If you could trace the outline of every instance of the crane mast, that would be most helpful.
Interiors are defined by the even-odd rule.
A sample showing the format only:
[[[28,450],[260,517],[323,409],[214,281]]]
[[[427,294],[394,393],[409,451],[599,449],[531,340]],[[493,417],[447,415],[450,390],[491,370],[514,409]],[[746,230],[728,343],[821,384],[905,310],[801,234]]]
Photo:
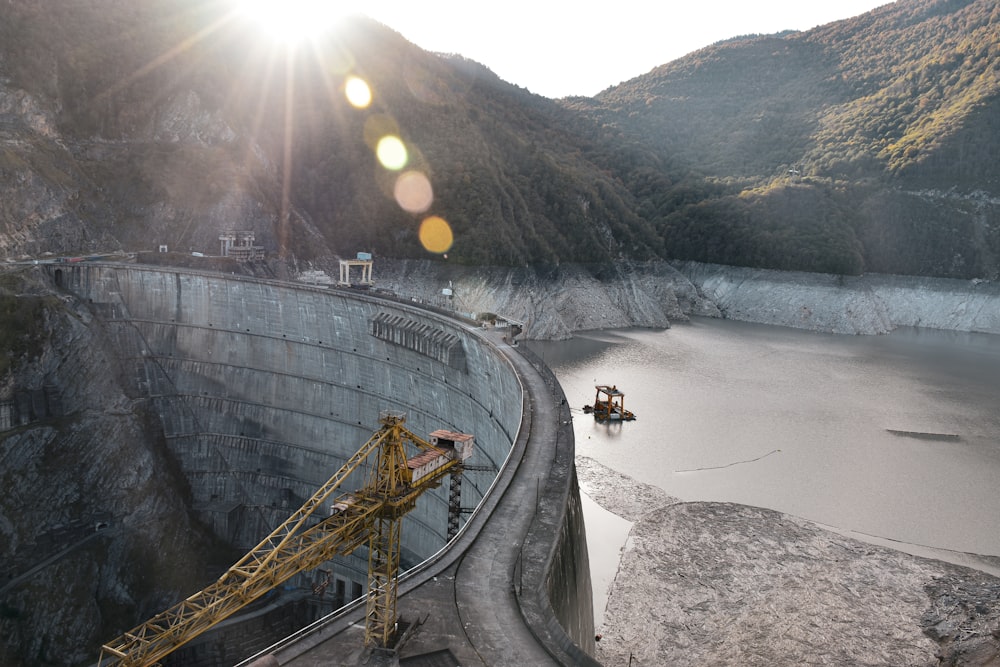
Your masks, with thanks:
[[[401,520],[424,491],[438,486],[445,474],[460,474],[464,460],[472,453],[473,436],[439,429],[431,434],[431,441],[423,440],[404,427],[405,415],[384,412],[380,418],[382,427],[294,513],[215,582],[102,647],[99,666],[152,666],[171,652],[298,573],[316,567],[337,555],[347,555],[366,542],[369,549],[365,644],[369,646],[390,647],[395,631]],[[345,480],[373,455],[376,460],[369,468],[364,488],[334,497]],[[316,523],[309,520],[319,508],[330,507],[330,515]],[[407,442],[420,450],[415,456],[407,457]]]

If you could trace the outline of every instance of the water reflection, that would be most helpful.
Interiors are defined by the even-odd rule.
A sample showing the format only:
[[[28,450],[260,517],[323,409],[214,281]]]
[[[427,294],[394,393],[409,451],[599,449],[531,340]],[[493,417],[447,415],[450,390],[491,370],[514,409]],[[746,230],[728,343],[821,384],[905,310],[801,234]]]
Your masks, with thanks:
[[[1000,388],[1000,339],[993,336],[910,330],[879,337],[842,336],[721,320],[698,320],[665,331],[633,330],[585,334],[569,341],[529,343],[555,371],[573,408],[578,453],[685,500],[721,500],[768,507],[839,527],[905,542],[985,554],[1000,555],[1000,500],[994,490],[1000,475],[1000,418],[995,407]],[[615,384],[626,393],[625,405],[637,415],[635,423],[599,424],[580,408],[593,400],[594,384]],[[919,434],[955,436],[938,439]]]

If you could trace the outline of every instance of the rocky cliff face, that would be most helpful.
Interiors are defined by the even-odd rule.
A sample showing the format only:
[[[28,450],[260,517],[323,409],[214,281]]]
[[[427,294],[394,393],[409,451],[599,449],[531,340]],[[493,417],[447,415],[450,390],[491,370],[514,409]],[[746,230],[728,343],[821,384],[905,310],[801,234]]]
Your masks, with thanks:
[[[776,271],[694,263],[630,262],[602,265],[565,265],[544,269],[527,267],[511,269],[462,267],[440,262],[376,260],[375,285],[403,297],[468,314],[494,313],[524,322],[528,339],[564,339],[576,331],[605,328],[640,327],[666,327],[694,316],[717,317],[825,332],[868,335],[885,334],[899,327],[921,327],[966,332],[1000,334],[1000,284],[994,282],[879,275],[849,277],[826,274]],[[451,289],[451,297],[441,293]]]
[[[160,110],[126,137],[68,131],[65,126],[65,100],[33,93],[17,87],[4,78],[0,66],[0,175],[6,187],[0,206],[0,257],[25,259],[54,254],[83,255],[141,249],[154,251],[160,246],[185,252],[218,253],[220,233],[236,229],[254,232],[257,243],[273,255],[284,253],[290,244],[313,252],[331,254],[316,228],[293,208],[281,213],[279,170],[256,142],[238,134],[202,96],[190,88],[179,88],[163,101]]]
[[[34,270],[5,273],[0,298],[5,305],[33,303],[30,319],[19,322],[21,329],[8,337],[2,353],[8,364],[0,386],[0,406],[6,419],[0,432],[0,485],[0,616],[0,665],[71,665],[93,660],[101,643],[209,579],[205,561],[213,546],[201,528],[188,519],[183,482],[175,473],[142,402],[134,397],[119,360],[107,348],[100,328],[81,304],[54,294]],[[10,319],[4,331],[11,333]]]
[[[565,339],[577,331],[635,326],[668,327],[671,322],[684,321],[691,315],[719,316],[719,310],[700,294],[693,284],[679,272],[663,262],[627,262],[603,265],[566,265],[544,268],[475,268],[450,265],[443,262],[378,260],[376,267],[375,284],[401,296],[472,315],[492,313],[524,322],[527,337],[535,339]],[[451,297],[441,293],[451,289]]]
[[[856,277],[773,271],[692,263],[678,263],[675,268],[695,285],[703,296],[717,306],[725,318],[836,333],[859,334],[884,334],[898,327],[921,327],[955,331],[1000,334],[1000,284],[991,281],[926,278],[872,274]]]
[[[98,215],[93,203],[82,200],[79,184],[84,179],[66,144],[62,141],[55,123],[55,109],[25,91],[8,87],[0,78],[0,171],[4,184],[4,196],[0,202],[0,254],[7,257],[23,255],[39,255],[44,252],[78,252],[88,250],[115,250],[120,247],[118,241],[99,230],[86,211],[91,210]]]

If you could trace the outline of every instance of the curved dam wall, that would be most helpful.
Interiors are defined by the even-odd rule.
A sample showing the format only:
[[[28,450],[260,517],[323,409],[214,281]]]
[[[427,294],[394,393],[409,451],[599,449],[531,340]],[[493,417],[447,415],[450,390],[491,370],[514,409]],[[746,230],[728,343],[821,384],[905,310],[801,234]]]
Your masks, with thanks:
[[[405,412],[409,429],[422,437],[439,428],[475,434],[476,449],[462,483],[462,510],[476,507],[504,462],[521,423],[522,389],[514,369],[474,328],[408,306],[353,291],[329,290],[238,277],[126,265],[81,265],[49,267],[56,284],[89,301],[135,375],[137,394],[153,400],[167,441],[189,482],[195,511],[223,538],[241,549],[249,549],[300,505],[373,435],[383,411]],[[402,565],[408,568],[436,552],[446,543],[448,518],[447,484],[425,495],[404,521]],[[366,579],[366,564],[359,559],[338,559],[337,575],[347,583],[348,598],[358,595]],[[364,485],[360,474],[345,485],[345,492]]]

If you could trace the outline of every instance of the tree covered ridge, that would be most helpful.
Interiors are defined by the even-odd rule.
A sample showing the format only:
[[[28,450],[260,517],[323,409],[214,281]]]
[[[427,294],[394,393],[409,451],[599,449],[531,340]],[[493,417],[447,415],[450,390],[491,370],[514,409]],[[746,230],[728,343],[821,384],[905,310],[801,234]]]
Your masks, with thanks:
[[[955,277],[997,277],[1000,252],[1000,174],[998,6],[987,0],[901,0],[864,15],[804,32],[739,37],[712,45],[593,97],[551,101],[502,81],[484,66],[459,57],[426,53],[382,25],[361,18],[345,25],[312,56],[278,67],[272,53],[238,30],[214,29],[211,39],[190,39],[218,22],[220,4],[188,0],[73,0],[43,9],[28,0],[12,0],[0,7],[0,93],[29,94],[50,110],[60,137],[26,132],[0,156],[0,169],[12,177],[29,170],[53,192],[71,190],[66,209],[38,226],[87,231],[59,239],[116,237],[127,250],[168,235],[171,246],[211,249],[222,225],[246,224],[271,251],[303,260],[364,250],[397,257],[429,257],[417,234],[425,214],[446,218],[455,236],[447,261],[475,264],[556,266],[561,263],[660,258],[851,274],[872,271]],[[394,175],[377,165],[370,138],[373,125],[397,132],[410,150],[410,168],[426,174],[433,186],[434,202],[427,213],[406,213],[393,200]],[[363,77],[373,89],[373,105],[364,111],[351,108],[339,92],[346,72]],[[0,207],[0,225],[23,226],[24,205]]]
[[[838,162],[855,163],[861,174],[871,174],[877,167],[895,174],[919,164],[925,155],[944,145],[972,114],[989,109],[1000,91],[1000,7],[990,1],[903,0],[857,17],[802,32],[728,40],[652,70],[648,74],[599,94],[596,104],[585,101],[574,106],[602,120],[633,131],[644,131],[659,147],[679,152],[689,163],[720,177],[767,178],[782,166],[797,167],[804,175],[833,177],[852,174]],[[782,156],[791,162],[775,162],[774,156]]]
[[[840,42],[840,76],[853,93],[844,103],[825,109],[817,139],[817,162],[824,146],[829,146],[828,154],[839,148],[839,158],[849,162],[855,159],[848,147],[856,146],[874,156],[889,172],[903,174],[918,167],[957,138],[970,117],[989,110],[1000,92],[1000,7],[996,3],[941,1],[907,4],[897,8],[897,15],[878,21],[875,15],[849,22],[856,29]],[[811,34],[813,41],[826,45],[838,37],[830,26]],[[896,37],[889,41],[883,22],[895,27]],[[959,174],[959,182],[967,179],[969,174]]]
[[[1000,149],[1000,6],[987,0],[902,0],[857,17],[803,32],[732,39],[703,49],[600,94],[596,100],[572,99],[563,103],[629,137],[645,137],[656,154],[668,156],[726,190],[686,206],[663,206],[657,193],[636,191],[664,239],[668,256],[741,265],[847,273],[874,271],[957,277],[997,277],[1000,227],[1000,164],[994,157]]]

